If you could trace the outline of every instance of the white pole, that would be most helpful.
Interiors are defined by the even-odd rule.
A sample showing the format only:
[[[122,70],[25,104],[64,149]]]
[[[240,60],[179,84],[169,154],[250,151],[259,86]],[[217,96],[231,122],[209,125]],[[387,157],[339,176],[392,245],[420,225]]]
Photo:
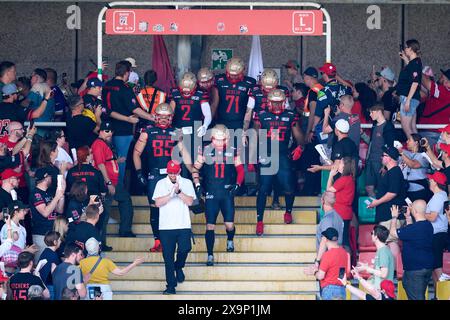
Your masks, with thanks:
[[[97,24],[97,65],[98,77],[101,81],[102,79],[102,71],[103,73],[102,66],[103,58],[102,60],[103,48],[102,44],[103,24],[103,17],[108,7],[103,7],[99,14]]]

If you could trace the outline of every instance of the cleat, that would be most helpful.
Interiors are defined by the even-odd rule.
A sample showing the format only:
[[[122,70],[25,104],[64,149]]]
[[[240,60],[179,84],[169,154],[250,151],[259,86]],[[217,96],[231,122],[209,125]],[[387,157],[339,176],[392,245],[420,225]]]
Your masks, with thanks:
[[[258,221],[257,223],[256,230],[256,235],[258,236],[262,236],[264,232],[264,223],[262,221]]]
[[[164,290],[163,294],[165,295],[169,295],[176,294],[176,292],[175,288],[166,288],[168,289]]]
[[[234,244],[232,240],[227,240],[227,252],[234,252]]]
[[[162,246],[160,240],[155,240],[154,247],[153,246],[150,250],[150,252],[162,252]]]
[[[214,259],[213,255],[208,255],[208,257],[206,265],[209,266],[213,266],[214,264]]]
[[[285,212],[284,217],[284,223],[287,224],[291,224],[293,220],[292,218],[292,214],[288,212]]]

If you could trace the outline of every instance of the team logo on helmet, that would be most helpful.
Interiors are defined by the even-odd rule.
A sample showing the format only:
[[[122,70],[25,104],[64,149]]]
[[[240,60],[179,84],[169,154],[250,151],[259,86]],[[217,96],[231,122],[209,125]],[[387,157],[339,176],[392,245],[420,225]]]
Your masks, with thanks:
[[[283,90],[279,89],[274,89],[269,92],[267,99],[268,101],[268,108],[269,112],[276,114],[280,114],[284,111],[286,96]]]
[[[243,80],[244,76],[245,65],[242,59],[238,58],[232,58],[227,62],[226,69],[226,75],[228,80],[232,83],[236,83]]]
[[[260,80],[261,86],[263,90],[268,91],[277,87],[279,80],[277,73],[272,69],[265,69],[261,75]]]
[[[214,75],[211,70],[207,69],[209,68],[204,67],[199,70],[197,76],[199,86],[203,89],[207,90],[211,88],[214,82]]]
[[[169,104],[165,103],[160,103],[155,109],[155,125],[160,128],[165,129],[171,126],[174,111],[173,110]]]
[[[179,88],[183,96],[188,97],[190,97],[194,92],[196,88],[197,82],[196,76],[191,72],[185,72],[179,82]]]

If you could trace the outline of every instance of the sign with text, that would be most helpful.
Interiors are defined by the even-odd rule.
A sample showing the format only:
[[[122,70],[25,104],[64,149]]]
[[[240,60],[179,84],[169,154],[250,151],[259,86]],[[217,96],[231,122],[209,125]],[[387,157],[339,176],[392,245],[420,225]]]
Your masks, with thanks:
[[[323,35],[323,13],[319,10],[202,10],[195,9],[189,10],[159,9],[108,9],[106,13],[106,33],[112,35],[151,35],[155,34],[168,35],[286,35],[319,36]]]
[[[229,59],[230,60],[231,59],[233,54],[232,55],[233,50],[231,49],[213,49],[211,58],[212,60],[212,70],[221,70],[225,69],[225,67]]]

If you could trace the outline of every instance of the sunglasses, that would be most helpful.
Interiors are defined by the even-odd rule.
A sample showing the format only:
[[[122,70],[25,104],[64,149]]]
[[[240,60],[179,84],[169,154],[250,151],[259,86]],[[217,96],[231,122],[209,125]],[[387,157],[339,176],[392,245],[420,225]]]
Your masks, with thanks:
[[[110,133],[112,131],[110,130],[102,130],[106,133]]]

